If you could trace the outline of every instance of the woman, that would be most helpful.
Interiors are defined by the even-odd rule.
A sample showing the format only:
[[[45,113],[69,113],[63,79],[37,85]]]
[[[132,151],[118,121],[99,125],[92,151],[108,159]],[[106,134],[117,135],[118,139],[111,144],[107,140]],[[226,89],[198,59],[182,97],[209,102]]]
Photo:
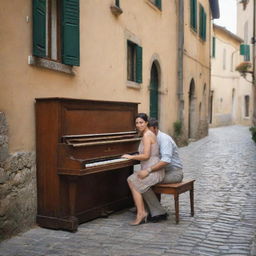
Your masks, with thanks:
[[[164,169],[152,172],[150,166],[156,164],[159,160],[159,147],[157,143],[157,139],[154,133],[149,130],[148,125],[148,116],[144,113],[140,113],[136,116],[135,125],[136,123],[136,128],[142,137],[138,150],[140,154],[132,155],[126,154],[122,156],[124,158],[137,160],[141,161],[141,171],[136,172],[128,177],[128,183],[131,190],[137,211],[137,215],[135,220],[129,224],[134,225],[138,225],[147,220],[147,213],[145,209],[143,200],[142,193],[146,192],[150,187],[162,181],[164,177]]]

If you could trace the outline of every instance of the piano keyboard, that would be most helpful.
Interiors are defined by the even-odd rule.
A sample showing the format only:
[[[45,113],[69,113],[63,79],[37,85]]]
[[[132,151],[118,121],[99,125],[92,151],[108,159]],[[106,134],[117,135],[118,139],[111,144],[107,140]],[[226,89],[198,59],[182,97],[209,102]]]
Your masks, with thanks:
[[[99,166],[102,165],[115,163],[128,161],[131,159],[121,158],[115,158],[117,159],[105,160],[96,162],[85,164],[85,166],[86,168],[91,167]]]

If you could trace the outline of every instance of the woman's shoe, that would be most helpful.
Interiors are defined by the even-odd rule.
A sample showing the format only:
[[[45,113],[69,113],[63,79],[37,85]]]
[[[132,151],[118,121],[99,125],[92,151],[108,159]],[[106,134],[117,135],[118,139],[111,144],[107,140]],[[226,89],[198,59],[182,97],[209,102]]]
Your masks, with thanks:
[[[148,214],[146,213],[147,214],[137,220],[137,217],[136,219],[134,222],[128,223],[132,226],[134,226],[142,224],[143,222],[146,223],[147,221]]]

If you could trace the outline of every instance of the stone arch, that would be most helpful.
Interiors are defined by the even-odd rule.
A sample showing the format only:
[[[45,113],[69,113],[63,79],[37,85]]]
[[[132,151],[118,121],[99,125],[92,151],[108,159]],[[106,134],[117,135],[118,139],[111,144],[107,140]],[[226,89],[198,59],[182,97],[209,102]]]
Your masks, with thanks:
[[[149,109],[150,117],[154,117],[158,119],[159,119],[159,96],[160,78],[160,65],[158,61],[159,60],[154,60],[151,65],[150,74],[149,99]]]

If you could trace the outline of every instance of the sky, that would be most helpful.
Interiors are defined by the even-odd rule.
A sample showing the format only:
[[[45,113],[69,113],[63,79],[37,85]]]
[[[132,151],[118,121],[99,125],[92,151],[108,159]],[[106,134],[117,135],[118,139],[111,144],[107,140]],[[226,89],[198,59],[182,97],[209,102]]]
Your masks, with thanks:
[[[220,17],[219,19],[215,19],[214,22],[216,24],[224,27],[233,33],[236,33],[236,6],[237,0],[219,0],[220,13]]]

